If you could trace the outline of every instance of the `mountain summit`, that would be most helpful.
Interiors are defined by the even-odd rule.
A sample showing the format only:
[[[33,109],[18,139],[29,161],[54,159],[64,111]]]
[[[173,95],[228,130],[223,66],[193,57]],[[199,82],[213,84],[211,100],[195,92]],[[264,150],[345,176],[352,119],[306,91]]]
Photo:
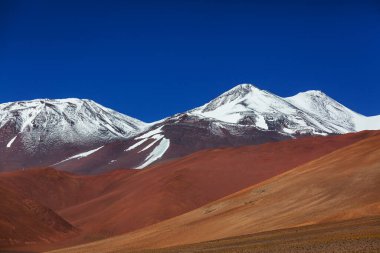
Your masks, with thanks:
[[[335,133],[342,133],[355,132],[365,130],[375,130],[380,129],[380,116],[367,117],[355,112],[336,101],[321,91],[311,90],[312,91],[301,92],[294,96],[286,98],[285,99],[302,110],[324,121],[324,125],[333,125],[337,131]]]
[[[320,91],[309,91],[300,93],[292,97],[287,98],[283,98],[249,84],[241,84],[222,94],[205,105],[189,111],[189,114],[196,115],[201,117],[210,118],[224,122],[243,125],[254,125],[259,128],[265,130],[274,130],[286,134],[318,134],[323,135],[335,133],[345,133],[358,131],[368,129],[376,129],[380,128],[380,123],[376,123],[371,117],[366,117],[356,113],[344,106]]]
[[[0,129],[4,126],[11,128],[16,135],[21,134],[24,140],[36,138],[40,140],[43,138],[50,138],[67,142],[71,142],[77,140],[84,141],[109,140],[129,137],[136,133],[141,131],[145,127],[145,123],[110,109],[102,106],[91,100],[83,99],[70,98],[68,99],[40,99],[1,104],[0,107]]]
[[[0,104],[0,150],[3,159],[0,162],[0,167],[5,166],[11,167],[16,166],[22,167],[26,166],[39,165],[41,160],[51,160],[46,157],[52,157],[54,161],[59,158],[70,154],[74,154],[79,151],[100,146],[118,140],[124,140],[143,131],[146,127],[145,123],[105,107],[91,100],[85,99],[67,98],[69,99],[40,99]],[[10,160],[5,159],[8,155]]]

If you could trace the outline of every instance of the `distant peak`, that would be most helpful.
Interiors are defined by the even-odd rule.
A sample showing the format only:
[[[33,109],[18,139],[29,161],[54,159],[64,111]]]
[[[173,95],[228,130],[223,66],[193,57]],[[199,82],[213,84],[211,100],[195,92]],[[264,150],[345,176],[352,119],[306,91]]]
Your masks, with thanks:
[[[17,101],[13,103],[44,103],[48,102],[53,103],[57,103],[55,102],[61,103],[74,102],[89,101],[88,99],[70,98],[55,99],[43,98],[37,98],[39,99],[27,100]]]
[[[220,106],[225,105],[225,104],[244,99],[254,94],[258,94],[261,95],[267,92],[262,90],[261,90],[251,84],[245,84],[247,83],[243,84],[240,84],[225,92],[205,105],[201,107],[203,112],[211,111],[214,110]]]
[[[327,96],[325,93],[319,90],[308,90],[310,91],[301,92],[296,95],[303,95],[314,96],[318,96],[322,97]]]
[[[236,86],[231,89],[220,95],[220,97],[224,97],[233,95],[236,99],[236,97],[244,96],[250,93],[254,92],[261,91],[260,89],[255,86],[251,84],[246,84],[240,84]]]
[[[240,84],[231,89],[232,90],[261,90],[259,89],[255,86],[251,84],[245,83],[241,84]]]
[[[77,104],[77,105],[85,103],[98,104],[92,100],[88,99],[72,98],[53,99],[45,98],[38,98],[40,99],[27,100],[11,102],[5,103],[1,105],[17,105],[25,107],[49,104],[59,105],[64,104]]]

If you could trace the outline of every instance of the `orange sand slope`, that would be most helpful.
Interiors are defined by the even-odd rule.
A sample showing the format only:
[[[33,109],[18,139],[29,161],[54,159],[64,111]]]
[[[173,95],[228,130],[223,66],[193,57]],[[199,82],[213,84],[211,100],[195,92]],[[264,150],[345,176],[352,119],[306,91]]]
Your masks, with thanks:
[[[128,234],[76,247],[59,250],[54,252],[112,252],[125,249],[136,248],[157,248],[213,240],[228,237],[299,226],[337,221],[379,215],[380,213],[380,199],[379,195],[380,185],[380,136],[373,136],[344,148],[340,149],[308,163],[258,184],[192,211],[185,214]]]
[[[315,159],[346,145],[375,134],[377,132],[362,132],[362,133],[325,137],[313,137],[254,146],[208,150],[195,153],[184,158],[150,167],[131,176],[114,181],[105,190],[102,194],[90,200],[60,211],[59,213],[73,224],[89,234],[96,234],[98,238],[118,234],[135,230],[187,212],[252,185],[263,181],[311,160]]]
[[[187,252],[198,253],[202,252],[215,253],[290,253],[324,253],[329,252],[350,253],[354,252],[367,253],[374,253],[379,251],[380,245],[380,216],[376,216],[345,221],[321,224],[284,229],[234,237],[194,244],[178,246],[168,248],[156,249],[130,250],[121,250],[116,253],[172,253]]]

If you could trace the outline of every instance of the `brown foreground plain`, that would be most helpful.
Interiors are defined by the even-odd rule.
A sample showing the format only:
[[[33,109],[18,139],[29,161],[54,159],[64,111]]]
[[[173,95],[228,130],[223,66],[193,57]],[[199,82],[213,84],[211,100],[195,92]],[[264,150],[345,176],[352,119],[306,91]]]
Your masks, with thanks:
[[[121,250],[116,253],[180,253],[199,252],[222,253],[270,253],[274,252],[283,253],[321,253],[332,252],[349,253],[353,252],[368,253],[375,253],[379,252],[380,242],[380,216],[356,219],[347,221],[305,226],[294,228],[278,230],[254,234],[228,238],[200,243],[160,249],[132,250]]]
[[[231,237],[284,229],[296,228],[288,231],[308,231],[304,226],[323,224],[345,221],[366,217],[380,216],[380,135],[375,135],[340,149],[288,171],[189,212],[153,225],[116,237],[74,247],[53,251],[58,253],[119,252],[127,252],[139,249],[157,249],[166,247],[197,243]],[[355,236],[355,230],[358,226],[352,220],[351,232],[345,232],[353,235],[352,243],[362,244],[368,239],[368,245],[374,244],[375,250],[380,250],[378,242],[379,232],[375,229],[363,240]],[[320,233],[320,240],[329,242],[334,241],[334,237],[329,238]],[[239,242],[228,252],[240,252],[238,248],[242,246]],[[299,235],[307,240],[307,233]],[[378,224],[378,219],[374,218],[374,225]],[[377,240],[369,240],[368,236]],[[344,251],[340,247],[337,252]],[[334,245],[340,245],[338,240]],[[311,239],[309,246],[314,243]]]

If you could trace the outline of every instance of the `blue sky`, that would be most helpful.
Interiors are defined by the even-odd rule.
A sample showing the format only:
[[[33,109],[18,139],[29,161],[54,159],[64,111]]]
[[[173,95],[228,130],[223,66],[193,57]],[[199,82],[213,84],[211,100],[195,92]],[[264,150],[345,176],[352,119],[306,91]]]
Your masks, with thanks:
[[[318,88],[352,109],[366,115],[380,114],[380,5],[378,1],[291,0],[275,1],[214,0],[154,1],[71,1],[34,1],[2,0],[0,4],[0,103],[5,102],[38,98],[56,98],[75,97],[92,99],[104,105],[148,122],[201,105],[239,83],[250,83],[281,96],[289,96],[301,91]]]

